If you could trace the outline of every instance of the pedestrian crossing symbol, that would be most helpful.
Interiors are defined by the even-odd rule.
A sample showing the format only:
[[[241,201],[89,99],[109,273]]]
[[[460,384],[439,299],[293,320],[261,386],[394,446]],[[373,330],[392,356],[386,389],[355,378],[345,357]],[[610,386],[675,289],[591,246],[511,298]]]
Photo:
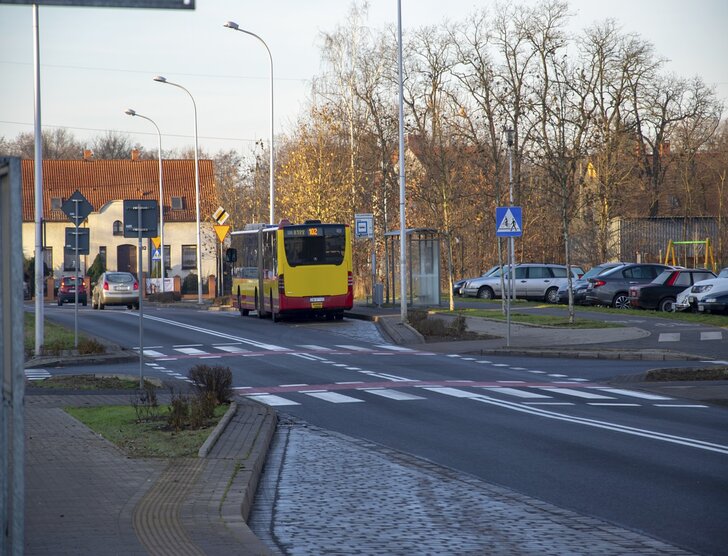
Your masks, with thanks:
[[[496,207],[496,236],[501,237],[520,237],[522,234],[522,211],[521,207]]]

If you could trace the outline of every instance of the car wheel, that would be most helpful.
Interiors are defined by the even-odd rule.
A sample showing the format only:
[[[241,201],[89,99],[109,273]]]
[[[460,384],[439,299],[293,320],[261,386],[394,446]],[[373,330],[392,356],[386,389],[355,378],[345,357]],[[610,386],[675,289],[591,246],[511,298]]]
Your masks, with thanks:
[[[559,297],[558,288],[551,288],[549,289],[548,289],[545,296],[545,300],[550,303],[554,304],[559,303]]]
[[[135,303],[133,306],[135,310],[139,310],[140,307],[138,303]]]
[[[104,310],[106,305],[99,301],[98,306],[99,310]]]
[[[674,304],[676,299],[669,297],[668,298],[662,299],[659,304],[659,310],[665,312],[675,312]]]
[[[85,298],[82,302],[83,307],[84,306],[87,306],[87,301]]]
[[[478,289],[477,296],[478,298],[485,299],[489,300],[494,298],[494,294],[493,290],[489,287],[485,286]]]
[[[629,308],[630,304],[628,295],[623,292],[616,294],[612,302],[612,307],[619,309],[625,309]]]

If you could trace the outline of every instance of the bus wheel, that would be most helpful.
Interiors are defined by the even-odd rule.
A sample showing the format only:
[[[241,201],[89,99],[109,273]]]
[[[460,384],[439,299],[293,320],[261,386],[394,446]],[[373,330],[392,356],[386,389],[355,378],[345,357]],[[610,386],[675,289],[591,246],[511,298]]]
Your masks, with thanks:
[[[280,317],[276,314],[273,303],[272,291],[270,294],[270,304],[271,318],[274,323],[278,321]]]

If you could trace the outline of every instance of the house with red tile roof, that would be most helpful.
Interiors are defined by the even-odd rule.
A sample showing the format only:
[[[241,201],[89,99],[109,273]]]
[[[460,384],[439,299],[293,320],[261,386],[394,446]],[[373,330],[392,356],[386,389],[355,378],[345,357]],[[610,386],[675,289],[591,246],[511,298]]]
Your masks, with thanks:
[[[44,160],[42,171],[44,255],[46,263],[57,278],[74,271],[74,253],[65,250],[65,229],[74,225],[62,210],[63,203],[77,190],[91,203],[93,210],[81,227],[89,229],[89,255],[81,255],[79,270],[85,273],[98,255],[105,259],[107,270],[137,272],[138,239],[124,237],[123,200],[159,200],[159,160],[142,160],[134,150],[130,159],[118,160],[95,160],[88,151],[82,160]],[[194,160],[162,160],[162,182],[166,275],[184,277],[191,272],[197,273],[196,246],[196,201]],[[216,238],[211,217],[217,206],[212,160],[199,160],[202,277],[206,278],[216,270]],[[34,160],[22,160],[23,252],[26,258],[34,257],[35,235],[35,207]],[[149,276],[154,248],[151,239],[143,239],[142,271]]]

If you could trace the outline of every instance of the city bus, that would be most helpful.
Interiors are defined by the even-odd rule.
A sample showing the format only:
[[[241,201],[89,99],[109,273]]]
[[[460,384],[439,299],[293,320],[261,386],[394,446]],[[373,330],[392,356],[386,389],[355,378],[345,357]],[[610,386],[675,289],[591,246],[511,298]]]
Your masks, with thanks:
[[[277,226],[254,224],[231,234],[231,246],[226,252],[226,258],[231,266],[233,300],[243,317],[255,310],[260,318],[270,315],[274,322],[284,315],[301,314],[323,315],[328,319],[342,319],[345,310],[351,309],[353,302],[352,250],[350,226],[346,224],[330,224],[308,219],[304,224],[292,224],[284,220]]]

